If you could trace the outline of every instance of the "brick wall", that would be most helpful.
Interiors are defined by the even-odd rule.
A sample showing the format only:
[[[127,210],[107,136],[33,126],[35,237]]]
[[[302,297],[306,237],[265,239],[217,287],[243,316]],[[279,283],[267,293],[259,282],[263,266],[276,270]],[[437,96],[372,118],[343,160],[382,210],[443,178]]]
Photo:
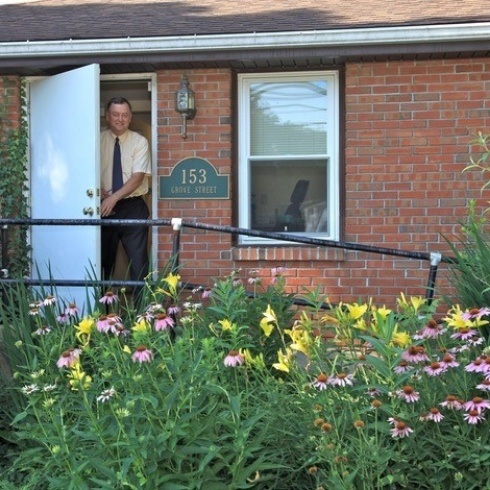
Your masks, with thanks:
[[[412,251],[449,253],[445,238],[458,233],[460,220],[464,219],[469,199],[476,198],[484,206],[486,198],[480,194],[481,174],[462,172],[470,156],[469,142],[478,131],[488,132],[490,117],[490,61],[486,59],[459,59],[372,63],[351,63],[346,66],[345,93],[345,217],[344,240]],[[398,293],[423,295],[428,276],[429,263],[358,252],[301,247],[234,247],[228,235],[185,229],[181,241],[182,276],[185,280],[211,285],[213,279],[240,268],[245,281],[251,270],[256,270],[269,281],[274,267],[284,267],[288,288],[295,293],[303,288],[321,286],[332,301],[350,301],[372,297],[379,303],[393,304]],[[166,175],[180,159],[191,156],[206,158],[223,174],[235,174],[237,166],[232,155],[236,142],[232,140],[232,73],[227,70],[205,70],[185,71],[196,94],[197,117],[189,122],[188,139],[180,138],[180,117],[173,109],[173,97],[184,71],[163,71],[158,73],[158,175]],[[158,211],[160,217],[177,217],[212,224],[233,225],[233,201],[238,197],[231,178],[231,200],[159,200]],[[159,238],[159,264],[163,265],[172,252],[169,229],[161,231]],[[447,290],[442,269],[438,276],[438,285]]]

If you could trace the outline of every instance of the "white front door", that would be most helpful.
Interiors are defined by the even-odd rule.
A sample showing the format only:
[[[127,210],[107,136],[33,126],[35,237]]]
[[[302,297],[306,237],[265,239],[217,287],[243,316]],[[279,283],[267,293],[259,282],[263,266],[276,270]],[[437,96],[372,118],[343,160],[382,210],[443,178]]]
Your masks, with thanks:
[[[90,65],[85,67],[40,80],[31,81],[29,85],[30,176],[31,217],[35,219],[98,219],[100,200],[98,189],[100,180],[99,173],[100,116],[99,99],[99,65]],[[31,241],[33,265],[32,278],[39,279],[85,280],[100,276],[100,226],[78,226],[38,225],[32,227]],[[66,303],[75,301],[80,307],[85,306],[87,290],[83,287],[66,286],[57,290],[58,297]]]

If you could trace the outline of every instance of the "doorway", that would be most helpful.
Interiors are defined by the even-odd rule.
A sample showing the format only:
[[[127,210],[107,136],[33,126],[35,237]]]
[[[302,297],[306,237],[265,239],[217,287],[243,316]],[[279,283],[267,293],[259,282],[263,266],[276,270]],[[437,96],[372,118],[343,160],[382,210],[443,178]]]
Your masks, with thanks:
[[[100,80],[100,127],[103,131],[106,127],[105,114],[105,108],[109,99],[116,96],[123,96],[131,102],[133,116],[130,129],[139,133],[147,138],[152,156],[152,169],[156,167],[156,152],[153,145],[156,140],[154,133],[155,124],[154,124],[152,96],[154,92],[154,76],[150,74],[137,74],[135,75],[101,75]],[[125,253],[120,243],[117,256],[114,276],[114,280],[128,280],[128,261]],[[152,170],[152,177],[149,181],[149,192],[145,199],[150,211],[150,218],[154,217],[156,206],[154,202],[155,176],[156,172]],[[149,246],[150,270],[154,270],[155,255],[151,251],[156,243],[157,230],[149,229]]]

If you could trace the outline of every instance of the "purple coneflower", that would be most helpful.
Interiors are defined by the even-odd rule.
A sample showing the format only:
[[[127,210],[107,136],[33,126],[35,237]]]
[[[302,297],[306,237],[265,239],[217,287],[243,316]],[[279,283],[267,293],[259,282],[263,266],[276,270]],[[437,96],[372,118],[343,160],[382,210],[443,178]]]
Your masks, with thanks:
[[[117,315],[113,313],[108,314],[100,316],[96,323],[96,329],[100,332],[107,333],[111,332],[114,333],[118,333],[119,329],[122,325],[122,319]]]
[[[481,383],[476,386],[476,388],[485,391],[490,391],[490,379],[486,378],[481,382]]]
[[[484,360],[482,357],[478,357],[465,367],[465,371],[470,372],[483,373],[485,368],[485,365]]]
[[[40,326],[39,328],[35,330],[34,334],[39,336],[49,334],[47,333],[51,332],[51,328],[47,325],[42,325],[44,326]]]
[[[413,429],[412,429],[403,422],[401,421],[396,421],[394,422],[394,426],[391,430],[391,433],[393,438],[399,438],[408,437],[413,431]]]
[[[139,345],[133,354],[132,357],[133,362],[138,362],[140,363],[149,362],[152,360],[153,356],[152,352],[146,346],[142,345]]]
[[[402,389],[397,391],[396,393],[398,397],[402,399],[408,403],[413,403],[419,400],[419,392],[415,391],[413,387],[407,385],[402,388]]]
[[[98,402],[104,403],[108,401],[114,397],[116,393],[115,389],[112,387],[110,388],[102,391],[100,395],[96,397]]]
[[[163,313],[159,314],[158,313],[155,317],[154,327],[155,331],[166,330],[170,328],[174,327],[175,322],[174,321],[171,317]]]
[[[119,299],[117,295],[111,291],[110,290],[105,293],[105,295],[98,301],[101,303],[109,305],[117,303]]]
[[[341,373],[343,372],[339,373],[335,376],[331,378],[330,378],[329,382],[331,385],[344,387],[348,385],[351,386],[353,385],[353,377],[351,374]]]
[[[448,368],[458,367],[460,363],[456,362],[455,357],[451,354],[446,352],[440,362],[441,366]]]
[[[468,411],[476,411],[480,413],[482,413],[485,409],[489,409],[490,407],[490,401],[487,400],[480,397],[474,397],[473,399],[465,403],[464,404],[464,409]]]
[[[470,410],[470,411],[464,414],[464,420],[468,422],[470,424],[475,425],[484,420],[485,420],[483,415],[479,412],[476,410]]]
[[[413,366],[409,364],[409,362],[403,360],[394,368],[394,372],[398,374],[404,373],[408,371],[412,370],[415,368]]]
[[[440,362],[435,361],[435,362],[430,363],[430,365],[424,367],[424,370],[428,375],[433,376],[438,376],[444,373],[446,369]]]
[[[43,305],[46,306],[54,305],[56,303],[56,299],[55,297],[51,295],[47,295],[43,302]]]
[[[444,417],[437,407],[432,407],[429,412],[426,416],[425,419],[433,421],[437,423],[441,422]]]
[[[65,310],[65,315],[69,317],[71,316],[75,316],[81,312],[75,303],[69,303]]]
[[[450,409],[462,410],[463,406],[463,402],[453,395],[448,395],[445,401],[440,403],[440,406]]]
[[[70,348],[63,352],[61,356],[56,363],[59,368],[65,367],[69,368],[78,361],[79,357],[81,353],[81,349],[74,348]]]
[[[325,373],[320,373],[317,377],[315,381],[313,382],[313,386],[321,391],[327,389],[328,385],[328,377]]]
[[[235,367],[244,363],[244,359],[243,355],[240,354],[239,351],[234,350],[230,350],[228,354],[225,358],[224,361],[224,365],[230,367]]]
[[[421,331],[420,336],[424,338],[429,338],[434,339],[441,335],[444,331],[442,325],[437,323],[434,319],[430,319]]]
[[[431,361],[427,355],[423,346],[417,345],[419,346],[410,346],[407,350],[402,353],[402,359],[410,363],[417,363]]]
[[[464,328],[460,329],[451,335],[451,338],[456,339],[462,340],[464,341],[470,339],[474,336],[478,335],[478,333],[476,330],[468,328]]]
[[[176,315],[180,313],[181,312],[181,308],[177,305],[172,305],[168,307],[167,312],[168,315]]]

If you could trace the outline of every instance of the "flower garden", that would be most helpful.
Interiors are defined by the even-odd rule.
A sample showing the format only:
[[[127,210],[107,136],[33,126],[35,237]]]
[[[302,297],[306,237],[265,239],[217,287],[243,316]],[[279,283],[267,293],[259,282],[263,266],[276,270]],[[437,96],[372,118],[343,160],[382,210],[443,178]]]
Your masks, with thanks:
[[[373,303],[323,306],[329,300],[315,292],[305,292],[301,307],[295,306],[293,296],[284,292],[280,268],[270,278],[240,277],[239,272],[218,280],[211,290],[184,291],[178,274],[168,274],[157,288],[148,291],[139,312],[110,290],[103,295],[89,314],[81,314],[75,305],[60,305],[55,295],[46,294],[34,301],[24,289],[16,290],[3,314],[4,337],[12,350],[13,377],[3,396],[10,423],[0,435],[10,443],[2,464],[1,489],[246,489],[339,489],[402,488],[481,489],[490,484],[488,461],[490,457],[490,352],[484,332],[490,312],[487,308],[464,309],[455,305],[444,315],[437,315],[437,303],[401,295],[394,310]]]

